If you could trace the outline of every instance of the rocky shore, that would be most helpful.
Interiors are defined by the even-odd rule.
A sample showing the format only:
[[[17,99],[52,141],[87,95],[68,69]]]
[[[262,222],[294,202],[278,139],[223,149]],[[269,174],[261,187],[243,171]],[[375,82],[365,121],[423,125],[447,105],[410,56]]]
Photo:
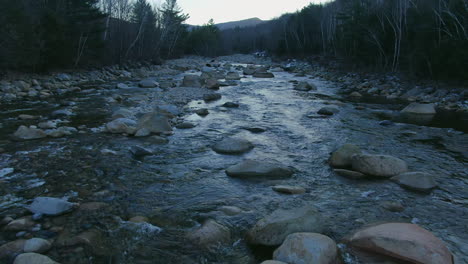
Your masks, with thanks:
[[[133,67],[105,67],[99,71],[16,77],[0,82],[2,112],[0,150],[0,262],[13,264],[94,263],[167,263],[245,263],[280,264],[399,263],[456,264],[466,262],[466,224],[461,220],[466,214],[466,167],[468,139],[463,131],[404,121],[399,117],[413,117],[419,120],[430,120],[443,110],[466,114],[468,104],[465,91],[414,87],[410,89],[393,77],[367,80],[352,74],[342,76],[328,69],[300,62],[275,63],[269,59],[243,55],[234,55],[214,60],[196,57],[169,61],[162,65],[137,65]],[[388,100],[383,106],[375,103],[376,98]]]

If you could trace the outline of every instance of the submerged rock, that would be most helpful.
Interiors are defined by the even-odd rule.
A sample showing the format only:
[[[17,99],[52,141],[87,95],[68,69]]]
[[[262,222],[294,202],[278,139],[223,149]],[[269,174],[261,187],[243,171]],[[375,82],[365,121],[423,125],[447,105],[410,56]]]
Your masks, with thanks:
[[[435,181],[433,176],[426,173],[420,172],[408,172],[392,177],[392,181],[393,180],[403,187],[407,189],[416,191],[425,192],[429,192],[433,189],[437,187],[437,182]]]
[[[158,134],[172,131],[172,128],[166,115],[161,114],[161,113],[157,111],[152,113],[148,113],[142,116],[138,121],[137,130],[139,130],[144,128],[148,130],[149,132]]]
[[[317,90],[317,88],[314,84],[307,82],[306,82],[302,81],[304,82],[299,82],[294,88],[294,90],[303,91]]]
[[[342,169],[334,169],[333,171],[337,174],[343,177],[345,177],[351,179],[357,180],[358,179],[362,179],[366,177],[366,175],[362,173],[354,171]]]
[[[226,173],[228,176],[242,178],[253,178],[257,177],[278,178],[291,177],[294,173],[292,169],[281,164],[277,164],[269,162],[252,160],[245,160],[240,163],[232,166],[226,169]]]
[[[436,114],[435,104],[425,104],[415,103],[411,103],[411,104],[404,108],[401,112],[401,113],[408,114],[414,114],[421,115],[419,114],[428,115],[432,115]]]
[[[332,107],[324,107],[320,109],[317,113],[321,115],[325,115],[330,116],[335,114],[339,112],[340,111],[336,108]]]
[[[106,131],[110,133],[119,133],[134,134],[136,130],[136,125],[137,125],[136,121],[126,118],[118,118],[106,124]]]
[[[183,79],[183,81],[181,86],[184,87],[200,87],[202,86],[202,82],[200,76],[196,75],[185,75]]]
[[[281,185],[277,185],[272,187],[273,190],[280,193],[291,194],[301,194],[305,193],[306,189],[302,187],[298,186]]]
[[[188,122],[183,122],[181,123],[176,125],[176,128],[179,129],[188,129],[196,127],[196,125],[192,123]]]
[[[230,231],[228,228],[218,223],[213,220],[208,220],[203,223],[203,225],[192,233],[188,234],[188,238],[196,243],[201,246],[208,246],[220,243],[225,243],[229,242],[231,238]]]
[[[218,100],[222,98],[221,94],[215,93],[211,93],[213,94],[207,94],[203,96],[203,100],[206,102],[208,102]]]
[[[254,148],[253,144],[247,140],[243,139],[235,138],[227,138],[217,143],[213,146],[213,150],[218,153],[225,154],[240,154],[248,151]]]
[[[410,263],[439,264],[445,263],[449,264],[453,263],[452,255],[443,242],[436,237],[430,232],[414,224],[404,223],[385,223],[364,228],[358,231],[345,240],[352,247],[374,253],[388,256],[403,261]]]
[[[207,116],[209,113],[208,109],[204,108],[196,110],[195,109],[195,113],[200,116]]]
[[[28,208],[31,212],[54,216],[66,213],[71,211],[76,208],[76,204],[66,201],[62,199],[50,197],[36,197],[33,202]]]
[[[6,225],[4,229],[6,231],[22,231],[31,229],[35,224],[31,217],[24,217],[17,219],[13,220]]]
[[[243,210],[235,206],[221,206],[219,210],[227,215],[231,216],[236,215],[237,215],[243,212]]]
[[[333,152],[330,158],[329,162],[332,167],[336,167],[340,168],[345,167],[350,167],[352,164],[352,159],[353,155],[360,154],[362,153],[361,149],[358,146],[350,144],[345,144],[337,150]]]
[[[338,249],[336,243],[330,238],[324,235],[316,233],[295,233],[288,236],[280,247],[274,251],[273,259],[283,261],[289,264],[336,264],[338,259]]]
[[[253,77],[258,78],[273,78],[275,77],[273,73],[267,72],[255,72],[253,75]]]
[[[223,104],[222,107],[231,108],[238,108],[239,106],[239,104],[237,103],[231,102],[227,102]]]
[[[23,140],[28,140],[39,139],[47,137],[47,135],[43,130],[33,127],[29,127],[29,128],[23,125],[19,127],[13,135],[17,138]]]
[[[408,169],[406,162],[398,158],[386,155],[377,155],[363,154],[353,155],[352,162],[352,169],[367,175],[381,177],[391,177],[406,172]]]
[[[241,78],[239,74],[240,73],[234,72],[231,72],[227,73],[227,74],[225,78],[227,81],[232,80],[240,80]]]
[[[297,208],[289,209],[279,209],[257,222],[254,227],[250,229],[247,235],[247,240],[252,244],[270,246],[280,245],[288,235],[300,232],[322,232],[324,225],[322,217],[315,207],[308,205]]]

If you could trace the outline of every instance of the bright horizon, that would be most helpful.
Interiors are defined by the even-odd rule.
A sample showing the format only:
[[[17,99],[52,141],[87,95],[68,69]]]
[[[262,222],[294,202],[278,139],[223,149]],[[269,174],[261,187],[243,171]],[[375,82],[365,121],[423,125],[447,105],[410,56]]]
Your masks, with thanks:
[[[295,12],[312,3],[319,3],[324,1],[318,0],[290,0],[286,1],[270,0],[178,0],[178,5],[182,8],[184,13],[189,14],[190,18],[186,22],[187,24],[196,25],[206,24],[211,19],[213,19],[215,23],[221,23],[242,20],[257,17],[263,20],[269,20],[280,16],[285,13]]]

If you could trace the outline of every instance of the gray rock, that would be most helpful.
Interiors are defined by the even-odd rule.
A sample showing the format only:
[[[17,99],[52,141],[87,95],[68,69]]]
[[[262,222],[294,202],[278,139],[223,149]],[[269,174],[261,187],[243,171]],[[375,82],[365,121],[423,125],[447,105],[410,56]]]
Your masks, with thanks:
[[[353,92],[349,95],[349,96],[353,98],[359,98],[363,96],[359,93],[360,92],[355,91]]]
[[[258,177],[277,178],[281,178],[290,177],[294,174],[293,170],[283,165],[269,162],[252,160],[245,160],[240,163],[227,168],[226,173],[228,176],[242,178],[253,178]]]
[[[200,76],[196,75],[185,75],[181,86],[184,87],[201,87],[202,85],[201,79]]]
[[[182,122],[184,123],[177,124],[176,127],[178,129],[187,129],[194,128],[196,125],[192,123],[186,122]]]
[[[141,81],[140,81],[138,85],[140,86],[138,87],[145,88],[154,88],[158,86],[159,84],[155,81],[151,79],[146,79]]]
[[[64,109],[59,109],[61,110],[57,110],[53,111],[51,115],[54,117],[65,117],[72,116],[73,114],[70,110]]]
[[[70,127],[60,127],[56,129],[47,130],[44,132],[48,135],[47,136],[56,138],[66,136],[71,135],[77,132],[78,131],[76,128]]]
[[[141,117],[138,121],[137,130],[144,128],[148,129],[151,133],[155,133],[158,134],[172,131],[172,128],[166,115],[164,115],[157,111],[152,113],[148,113]]]
[[[288,209],[279,209],[257,222],[254,227],[249,230],[247,236],[247,240],[252,244],[270,246],[276,246],[281,244],[288,235],[300,232],[320,232],[324,229],[323,220],[320,214],[314,206],[306,205],[298,208]]]
[[[342,169],[334,169],[333,171],[337,174],[343,177],[345,177],[351,179],[357,180],[358,179],[362,179],[366,177],[366,175],[362,173],[354,171]]]
[[[132,146],[130,149],[130,151],[136,159],[138,159],[142,158],[146,156],[153,155],[153,153],[149,150],[146,149],[142,147],[136,146]]]
[[[324,107],[320,109],[317,113],[321,115],[326,115],[330,116],[335,114],[339,112],[340,111],[336,108],[332,107]]]
[[[137,123],[133,120],[126,118],[118,118],[106,124],[106,131],[110,133],[116,133],[120,134],[122,133],[129,134],[133,134],[137,131],[136,130]]]
[[[280,247],[274,251],[273,258],[276,260],[283,261],[289,264],[336,264],[338,259],[338,249],[336,244],[330,237],[315,233],[295,233],[288,236]]]
[[[59,81],[69,81],[73,78],[68,74],[63,73],[61,74],[57,74],[56,77]]]
[[[17,117],[21,120],[31,120],[38,119],[39,117],[31,115],[25,114],[21,114]]]
[[[52,121],[48,121],[44,122],[40,122],[38,125],[39,128],[44,129],[51,129],[56,128],[57,124],[56,122]]]
[[[238,108],[239,106],[239,104],[237,103],[231,102],[227,102],[223,104],[222,107],[231,108]]]
[[[71,211],[76,208],[76,204],[66,201],[62,199],[50,197],[36,197],[33,202],[28,208],[31,212],[54,216],[63,214]]]
[[[417,114],[432,115],[436,114],[435,105],[433,104],[425,104],[415,103],[411,103],[411,104],[404,108],[401,112],[401,113],[408,114]]]
[[[16,219],[10,222],[5,226],[4,230],[7,231],[19,231],[30,230],[35,224],[31,217],[21,217],[23,218]]]
[[[294,90],[303,91],[317,90],[317,87],[313,84],[308,82],[302,81],[304,82],[299,82],[294,88]]]
[[[225,154],[240,154],[246,152],[250,150],[254,147],[252,143],[244,139],[234,138],[226,138],[221,141],[217,143],[213,146],[213,150],[218,153]]]
[[[205,82],[205,86],[206,88],[215,90],[219,89],[220,85],[220,84],[217,79],[213,78],[207,78]]]
[[[386,155],[377,155],[363,154],[353,155],[352,162],[352,166],[353,170],[363,173],[363,174],[380,177],[390,177],[401,174],[407,172],[408,168],[406,162],[398,158]]]
[[[407,189],[416,191],[425,192],[429,192],[433,189],[437,187],[437,182],[435,181],[433,176],[426,173],[420,172],[408,172],[392,177],[392,181],[393,180],[403,187]]]
[[[253,77],[258,78],[273,78],[275,77],[273,73],[267,72],[255,72],[253,75]]]
[[[118,83],[116,86],[116,88],[121,89],[128,89],[129,88],[128,85],[127,85],[123,83]]]
[[[30,140],[43,138],[47,137],[47,135],[43,130],[32,127],[29,127],[29,128],[23,125],[19,127],[13,135],[17,138],[23,140]]]
[[[203,223],[203,225],[192,233],[188,234],[188,238],[194,242],[201,246],[208,246],[221,243],[225,243],[229,242],[230,238],[230,230],[226,227],[218,223],[213,220],[208,220]]]
[[[277,192],[288,194],[302,194],[306,192],[305,188],[298,186],[280,185],[275,185],[277,186],[273,186],[272,189]]]
[[[206,102],[208,102],[218,100],[222,98],[221,94],[215,93],[211,93],[213,94],[206,94],[203,96],[203,100]]]
[[[151,135],[151,131],[149,129],[145,128],[142,128],[136,131],[134,136],[137,137],[146,137]]]
[[[179,115],[181,113],[179,109],[176,105],[168,104],[166,105],[161,105],[157,107],[158,109],[171,114],[175,116]]]
[[[232,80],[240,80],[241,78],[239,74],[240,73],[234,72],[231,72],[227,73],[227,74],[225,78],[227,81]]]
[[[13,264],[57,264],[59,263],[54,261],[48,257],[47,256],[35,253],[24,253],[17,256]]]
[[[359,147],[352,144],[345,144],[337,150],[333,152],[330,158],[329,162],[332,167],[340,167],[338,168],[346,167],[350,167],[352,163],[352,156],[357,154],[361,154],[362,152],[360,148]]]
[[[119,109],[112,114],[112,119],[125,118],[129,118],[129,119],[133,118],[134,115],[130,110],[122,108],[120,109]]]
[[[209,113],[208,109],[204,108],[196,110],[195,109],[195,113],[200,116],[207,116]]]
[[[243,212],[243,210],[235,206],[221,206],[219,210],[227,215],[231,216],[236,215],[237,215]]]
[[[52,246],[50,242],[47,240],[40,238],[31,238],[26,241],[24,245],[24,252],[28,252],[41,253],[47,252],[51,247]]]
[[[21,239],[19,239],[14,241],[8,242],[0,246],[0,260],[4,260],[6,258],[10,258],[15,256],[23,252],[24,245],[26,241],[27,240]]]

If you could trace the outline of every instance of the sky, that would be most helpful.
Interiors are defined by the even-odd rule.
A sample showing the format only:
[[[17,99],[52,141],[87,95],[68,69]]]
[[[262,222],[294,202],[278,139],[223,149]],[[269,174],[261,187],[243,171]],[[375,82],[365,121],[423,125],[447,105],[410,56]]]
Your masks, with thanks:
[[[201,25],[206,23],[212,18],[215,23],[220,23],[240,20],[257,17],[263,20],[268,20],[289,12],[294,12],[301,9],[312,2],[320,3],[320,0],[178,0],[178,5],[183,9],[184,13],[188,13],[190,17],[186,23],[193,25]]]

